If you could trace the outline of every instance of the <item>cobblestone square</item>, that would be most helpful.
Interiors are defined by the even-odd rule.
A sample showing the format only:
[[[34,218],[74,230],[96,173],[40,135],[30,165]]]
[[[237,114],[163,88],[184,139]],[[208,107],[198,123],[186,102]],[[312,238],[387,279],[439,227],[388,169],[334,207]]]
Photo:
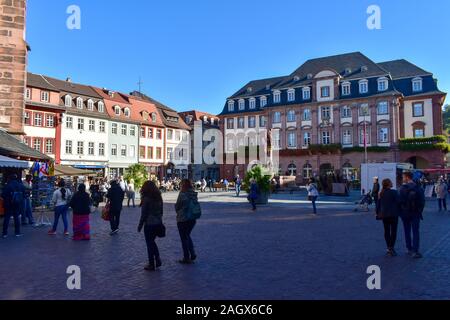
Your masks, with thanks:
[[[151,273],[142,270],[147,258],[143,235],[136,232],[140,212],[138,208],[124,209],[120,234],[111,238],[108,226],[97,214],[92,215],[91,224],[93,235],[91,242],[75,242],[61,235],[49,237],[45,228],[24,228],[24,238],[10,237],[0,242],[0,299],[144,299],[148,300],[171,299],[179,300],[194,299],[450,299],[450,213],[437,213],[435,202],[428,202],[422,229],[422,260],[413,260],[405,254],[402,228],[400,224],[397,246],[399,257],[386,258],[382,224],[375,220],[373,213],[354,212],[353,199],[323,197],[319,203],[319,216],[313,216],[304,194],[274,195],[269,205],[259,207],[256,213],[252,212],[245,196],[237,198],[231,193],[208,193],[200,194],[204,214],[192,234],[200,257],[194,265],[184,266],[176,263],[181,256],[181,247],[175,221],[174,205],[176,193],[164,194],[167,238],[158,240],[164,265],[160,271]],[[379,265],[382,273],[382,290],[368,291],[366,270],[369,265]],[[74,264],[81,268],[81,290],[68,291],[66,268]]]

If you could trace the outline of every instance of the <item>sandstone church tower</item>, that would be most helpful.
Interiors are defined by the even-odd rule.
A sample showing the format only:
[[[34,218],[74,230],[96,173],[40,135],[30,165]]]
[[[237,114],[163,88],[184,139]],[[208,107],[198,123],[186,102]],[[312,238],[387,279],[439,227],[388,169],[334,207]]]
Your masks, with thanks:
[[[0,0],[0,128],[11,134],[19,135],[23,133],[24,95],[26,83],[27,51],[27,45],[25,38],[26,0]]]

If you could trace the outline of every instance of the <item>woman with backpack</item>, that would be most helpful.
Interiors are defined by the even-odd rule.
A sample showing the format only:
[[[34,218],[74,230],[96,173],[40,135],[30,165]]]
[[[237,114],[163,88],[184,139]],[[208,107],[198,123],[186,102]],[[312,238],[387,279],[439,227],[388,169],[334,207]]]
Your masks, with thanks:
[[[197,256],[194,249],[194,245],[191,236],[192,231],[196,224],[197,219],[201,217],[201,209],[198,200],[198,193],[194,191],[192,184],[189,180],[186,179],[181,182],[181,189],[175,207],[177,215],[177,224],[182,244],[183,252],[184,256],[182,260],[178,261],[182,264],[190,264],[196,260]]]
[[[318,198],[319,194],[318,188],[316,184],[315,185],[315,180],[312,178],[311,178],[308,183],[307,188],[308,196],[308,200],[312,202],[313,209],[313,213],[316,214],[317,214],[316,202]]]
[[[155,241],[156,237],[165,237],[165,228],[162,221],[163,213],[163,201],[161,193],[155,183],[151,181],[146,181],[140,191],[141,195],[141,216],[138,228],[139,233],[144,229],[145,240],[146,240],[149,263],[144,269],[148,271],[154,271],[162,265],[158,247]]]
[[[52,236],[57,235],[57,229],[60,217],[62,217],[63,222],[64,226],[64,235],[67,236],[69,235],[68,227],[68,221],[67,216],[69,207],[68,204],[70,199],[72,195],[70,190],[65,187],[65,180],[60,180],[58,184],[58,188],[53,194],[52,202],[55,206],[55,214],[54,223],[52,229],[47,233]]]
[[[73,241],[90,240],[90,221],[89,216],[91,212],[92,201],[89,195],[86,191],[86,187],[85,184],[80,184],[78,188],[78,192],[75,193],[71,200],[69,205],[73,210],[73,230],[74,234]]]
[[[386,179],[382,181],[382,189],[379,196],[379,199],[377,215],[377,219],[383,221],[384,228],[385,234],[385,239],[387,247],[387,256],[398,256],[394,248],[396,243],[398,224],[400,209],[399,196],[397,191],[392,189],[393,185],[391,179]]]

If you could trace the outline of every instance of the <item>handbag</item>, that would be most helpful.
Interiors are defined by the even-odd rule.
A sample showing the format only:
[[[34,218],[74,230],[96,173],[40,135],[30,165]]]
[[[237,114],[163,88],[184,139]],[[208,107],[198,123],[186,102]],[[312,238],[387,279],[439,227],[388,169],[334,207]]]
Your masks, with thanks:
[[[110,221],[110,203],[108,202],[105,206],[102,211],[102,216],[101,216],[104,221]]]
[[[156,235],[158,238],[165,238],[166,236],[166,228],[164,224],[160,224],[162,225],[158,226],[157,230]]]

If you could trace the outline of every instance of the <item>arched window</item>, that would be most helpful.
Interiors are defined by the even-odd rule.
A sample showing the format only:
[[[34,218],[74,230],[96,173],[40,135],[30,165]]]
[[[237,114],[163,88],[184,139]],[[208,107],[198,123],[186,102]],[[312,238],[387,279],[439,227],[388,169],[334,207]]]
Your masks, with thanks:
[[[288,167],[288,172],[289,176],[297,176],[297,166],[294,164],[290,164]]]
[[[228,103],[228,111],[230,112],[234,111],[234,107],[235,103],[234,100],[229,100]]]
[[[93,100],[89,99],[87,103],[88,107],[89,112],[90,111],[93,111],[94,109],[94,104]]]
[[[125,108],[124,110],[124,114],[126,117],[130,117],[130,109],[129,108]]]
[[[296,121],[296,117],[295,110],[289,110],[287,113],[287,122],[294,122]]]
[[[306,163],[303,167],[303,178],[306,179],[310,179],[312,176],[312,165],[308,163]]]
[[[98,111],[102,113],[104,113],[104,103],[101,101],[99,101],[98,104]]]
[[[267,104],[267,97],[263,96],[260,98],[260,107],[262,108],[266,106]]]
[[[78,97],[76,101],[77,101],[77,108],[79,109],[83,109],[83,104],[84,102],[82,98],[80,97]]]
[[[365,80],[360,80],[359,83],[359,92],[360,94],[364,94],[368,93],[368,80],[364,79]]]
[[[66,95],[65,98],[65,106],[68,107],[72,107],[72,97],[70,95]]]

